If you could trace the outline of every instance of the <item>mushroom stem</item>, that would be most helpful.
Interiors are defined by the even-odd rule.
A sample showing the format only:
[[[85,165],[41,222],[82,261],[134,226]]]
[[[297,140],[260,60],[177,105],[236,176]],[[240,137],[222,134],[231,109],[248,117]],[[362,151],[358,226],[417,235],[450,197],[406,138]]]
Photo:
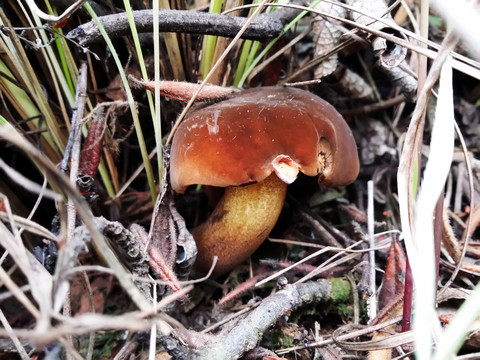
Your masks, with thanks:
[[[207,273],[212,264],[214,256],[219,256],[213,275],[218,276],[228,271],[241,263],[259,247],[273,228],[281,212],[285,199],[287,184],[273,174],[261,182],[245,186],[226,188],[223,196],[211,215],[206,221],[194,229],[193,233],[198,249],[198,256],[194,267],[196,271],[203,274]]]

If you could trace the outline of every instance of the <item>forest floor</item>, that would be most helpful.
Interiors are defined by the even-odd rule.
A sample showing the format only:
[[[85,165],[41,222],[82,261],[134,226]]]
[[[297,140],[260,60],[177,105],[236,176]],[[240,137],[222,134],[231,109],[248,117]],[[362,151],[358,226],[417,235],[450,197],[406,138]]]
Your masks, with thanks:
[[[0,5],[0,326],[0,359],[326,359],[473,358],[480,353],[478,338],[479,257],[480,187],[480,72],[477,24],[464,14],[480,14],[461,1],[455,11],[419,2],[354,1],[271,4],[264,1],[255,6],[233,1],[133,1],[79,2],[65,17],[55,15],[67,10],[63,1],[35,2],[8,0]],[[295,172],[284,199],[248,206],[238,228],[226,224],[228,236],[216,235],[216,227],[231,210],[224,200],[256,185],[273,172],[288,179]],[[180,184],[178,159],[188,153],[196,140],[186,140],[189,149],[175,150],[175,133],[197,125],[181,126],[195,114],[212,117],[205,121],[207,132],[192,163],[206,165],[200,170],[188,168],[183,175],[197,179],[213,168],[216,176],[234,173],[243,180]],[[295,149],[291,155],[274,160],[260,152],[265,146],[264,135]],[[217,270],[209,271],[212,260],[198,241],[203,222],[211,225],[204,236],[215,249]],[[316,147],[312,151],[319,162],[308,171],[302,157],[312,138]],[[309,103],[314,94],[331,104],[345,120],[324,120],[332,115],[321,102]],[[245,144],[227,143],[213,152],[218,130],[223,137],[246,138]],[[256,246],[239,242],[245,228],[260,234]],[[240,151],[227,160],[211,160],[206,153],[232,152],[233,148]],[[359,164],[358,177],[355,152],[347,152],[350,130],[355,140]],[[224,130],[223,119],[230,110],[237,126]],[[296,95],[299,88],[301,100],[275,103],[275,97]],[[274,217],[272,225],[253,228],[264,217]],[[251,97],[244,89],[265,88]],[[307,126],[325,122],[326,128]],[[246,131],[248,121],[258,126]]]

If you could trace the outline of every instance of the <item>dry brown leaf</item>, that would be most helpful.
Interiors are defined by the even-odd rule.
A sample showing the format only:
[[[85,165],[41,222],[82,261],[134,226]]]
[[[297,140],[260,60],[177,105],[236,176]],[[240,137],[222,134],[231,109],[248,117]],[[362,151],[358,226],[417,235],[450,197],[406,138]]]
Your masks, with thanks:
[[[480,205],[477,205],[471,212],[466,224],[471,223],[471,230],[470,234],[464,234],[463,233],[462,238],[466,238],[466,236],[471,236],[476,229],[480,224]]]
[[[158,249],[158,256],[162,256],[165,260],[167,266],[171,269],[175,269],[178,278],[183,279],[188,278],[192,266],[195,260],[197,253],[197,248],[193,237],[188,230],[184,220],[181,215],[177,212],[173,198],[173,191],[167,178],[169,170],[169,153],[165,148],[164,153],[164,177],[162,181],[161,192],[156,202],[153,213],[151,225],[148,236],[148,243],[151,248],[149,251],[157,251],[153,249]],[[150,256],[154,256],[151,252]]]
[[[359,146],[361,150],[360,155],[362,164],[365,165],[373,164],[377,158],[387,154],[392,156],[396,156],[396,150],[387,144],[392,143],[391,136],[391,131],[383,122],[370,118],[362,119],[362,125],[360,130],[362,135],[361,137]]]
[[[375,98],[373,90],[363,77],[351,70],[343,66],[337,66],[337,69],[334,75],[336,78],[336,83],[330,84],[333,89],[350,99],[362,99],[366,100],[371,101],[375,100]]]
[[[461,257],[461,250],[448,217],[447,211],[444,211],[443,216],[442,244],[445,248],[451,257],[458,263]]]
[[[393,241],[389,249],[384,281],[382,289],[379,296],[379,300],[382,308],[395,300],[398,295],[403,293],[404,288],[404,284],[406,264],[406,256],[401,246],[397,241]]]
[[[354,21],[362,25],[364,25],[375,30],[388,30],[388,32],[393,33],[397,36],[406,39],[406,37],[401,33],[394,29],[395,23],[391,15],[388,11],[387,3],[383,0],[348,0],[347,4],[355,8],[356,11],[351,11],[350,16]],[[380,60],[382,66],[389,68],[396,67],[404,60],[407,53],[407,49],[395,44],[388,43],[384,38],[376,37],[371,41],[373,48]],[[377,21],[374,19],[380,19],[383,21]]]
[[[328,53],[337,45],[341,32],[339,28],[340,23],[331,19],[324,18],[318,15],[313,15],[313,24],[314,44],[315,48],[314,55],[316,57],[321,57]],[[320,79],[331,74],[336,70],[338,62],[338,54],[336,52],[323,61],[315,68],[314,72],[315,78]],[[332,3],[321,1],[314,9],[340,17],[346,17],[346,11],[343,7],[337,6]]]

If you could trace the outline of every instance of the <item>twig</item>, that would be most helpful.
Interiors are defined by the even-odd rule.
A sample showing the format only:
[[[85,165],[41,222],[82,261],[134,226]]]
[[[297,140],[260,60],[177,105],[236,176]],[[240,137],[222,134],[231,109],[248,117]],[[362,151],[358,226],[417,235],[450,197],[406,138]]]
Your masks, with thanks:
[[[313,229],[317,236],[323,240],[323,242],[330,246],[338,248],[342,248],[342,246],[333,235],[331,235],[328,231],[319,221],[315,216],[312,211],[298,207],[298,210],[300,214]]]
[[[281,270],[266,278],[260,281],[256,285],[256,287],[260,286],[280,276],[299,265],[324,253],[328,251],[333,251],[337,250],[341,253],[345,252],[345,250],[349,250],[363,242],[363,239],[350,247],[346,249],[342,248],[337,248],[329,246],[326,247],[307,256],[303,258],[294,264],[286,268]]]
[[[62,317],[62,322],[55,326],[51,326],[45,332],[36,328],[32,329],[13,329],[17,337],[21,339],[27,339],[40,347],[59,340],[68,335],[75,336],[79,336],[93,332],[113,330],[121,331],[126,330],[133,332],[147,331],[154,323],[163,330],[169,329],[164,320],[169,318],[164,313],[154,317],[144,318],[142,313],[137,311],[114,316],[89,313],[70,318]],[[8,336],[7,330],[0,328],[0,337]]]
[[[279,356],[285,354],[295,351],[305,349],[316,348],[336,343],[339,343],[344,340],[353,339],[360,337],[394,324],[399,321],[399,318],[395,318],[387,321],[383,323],[361,328],[358,330],[353,330],[348,333],[341,335],[337,333],[334,338],[333,336],[323,340],[311,343],[305,346],[304,345],[283,349],[276,352]],[[344,332],[345,328],[340,328]]]
[[[79,133],[81,128],[81,121],[84,112],[86,101],[87,77],[87,66],[86,62],[82,61],[80,65],[78,79],[77,77],[76,97],[74,106],[72,114],[71,124],[71,128],[65,149],[64,155],[61,162],[60,167],[60,171],[64,173],[68,171],[68,163],[70,159],[75,140],[79,137]]]
[[[233,313],[224,317],[223,319],[216,323],[202,330],[201,333],[209,333],[213,331],[219,327],[233,320],[238,317],[243,315],[247,313],[259,305],[260,305],[261,302],[256,302],[253,304],[249,304],[241,310],[235,313]]]
[[[85,61],[82,61],[79,70],[78,79],[76,89],[75,108],[72,115],[72,126],[68,141],[71,145],[71,152],[63,157],[62,162],[67,161],[70,154],[70,182],[72,186],[76,186],[78,173],[81,142],[81,121],[84,112],[86,101],[87,75],[87,65]],[[68,281],[55,281],[58,285],[56,288],[56,299],[58,303],[63,303],[63,311],[65,315],[71,315],[71,307],[69,285]],[[66,244],[72,239],[75,230],[77,213],[74,202],[70,197],[67,203],[67,225]],[[68,255],[65,251],[66,247],[65,244],[59,243],[59,261]],[[60,276],[60,268],[57,266],[54,276],[54,280],[59,280]],[[66,356],[67,360],[72,360],[73,356],[67,348]],[[73,345],[73,337],[67,336],[66,341]],[[63,293],[65,288],[69,290]]]
[[[238,359],[245,353],[254,348],[261,339],[265,331],[276,323],[282,316],[303,306],[322,301],[329,301],[334,299],[342,301],[346,299],[351,295],[351,289],[349,283],[345,280],[334,279],[330,280],[323,280],[294,285],[288,285],[282,290],[263,300],[261,304],[226,334],[218,339],[212,344],[207,344],[199,349],[189,349],[177,342],[171,338],[164,338],[163,342],[169,341],[169,352],[177,359],[183,356],[191,360],[212,359]],[[341,299],[337,298],[340,294],[340,289],[350,289],[342,293]]]
[[[376,317],[377,313],[377,302],[376,289],[375,256],[375,251],[370,249],[369,256],[369,279],[370,283],[369,283],[371,294],[367,306],[370,320]],[[374,184],[373,180],[369,180],[367,184],[368,188],[368,235],[370,248],[373,249],[375,245],[374,210]]]
[[[230,38],[234,38],[249,18],[230,16],[222,14],[202,13],[193,11],[177,10],[159,10],[160,17],[159,32],[189,33],[224,36]],[[252,22],[243,34],[241,38],[254,40],[265,41],[280,35],[285,24],[297,15],[298,11],[280,9],[274,13],[262,15]],[[115,14],[99,17],[100,21],[112,39],[118,37],[127,35],[131,33],[126,13]],[[102,36],[94,23],[90,22],[78,27],[68,33],[67,38],[76,42],[84,47],[102,40]],[[132,12],[138,33],[153,32],[153,10],[140,10]]]
[[[134,338],[135,339],[128,340],[123,346],[117,354],[113,360],[127,360],[134,350],[139,346],[139,342]]]
[[[405,332],[391,335],[387,337],[377,340],[358,341],[350,342],[339,339],[342,334],[346,331],[351,331],[354,325],[347,325],[334,331],[332,337],[335,343],[339,346],[346,350],[363,351],[370,351],[374,350],[387,349],[406,344],[413,341],[413,332]],[[381,327],[384,327],[383,323]]]
[[[357,108],[342,110],[341,113],[344,117],[352,116],[365,115],[370,113],[380,111],[392,107],[401,103],[405,102],[406,100],[403,94],[390,99],[380,102],[372,104],[368,104]]]

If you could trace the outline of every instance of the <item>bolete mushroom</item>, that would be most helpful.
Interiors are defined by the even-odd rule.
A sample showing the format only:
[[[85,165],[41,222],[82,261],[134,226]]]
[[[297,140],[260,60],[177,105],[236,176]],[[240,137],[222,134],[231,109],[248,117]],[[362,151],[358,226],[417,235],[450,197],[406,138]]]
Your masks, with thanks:
[[[214,256],[219,256],[214,272],[215,276],[225,273],[247,259],[264,241],[274,226],[283,207],[287,185],[295,180],[299,171],[309,176],[318,176],[318,184],[331,187],[348,185],[356,179],[359,169],[358,155],[354,138],[350,129],[340,114],[327,102],[307,91],[291,88],[265,87],[240,91],[229,98],[194,110],[188,114],[177,130],[172,141],[171,154],[171,185],[176,192],[183,193],[189,185],[200,184],[226,188],[223,196],[208,219],[191,232],[198,246],[198,255],[194,268],[201,273],[206,273],[212,264]]]

